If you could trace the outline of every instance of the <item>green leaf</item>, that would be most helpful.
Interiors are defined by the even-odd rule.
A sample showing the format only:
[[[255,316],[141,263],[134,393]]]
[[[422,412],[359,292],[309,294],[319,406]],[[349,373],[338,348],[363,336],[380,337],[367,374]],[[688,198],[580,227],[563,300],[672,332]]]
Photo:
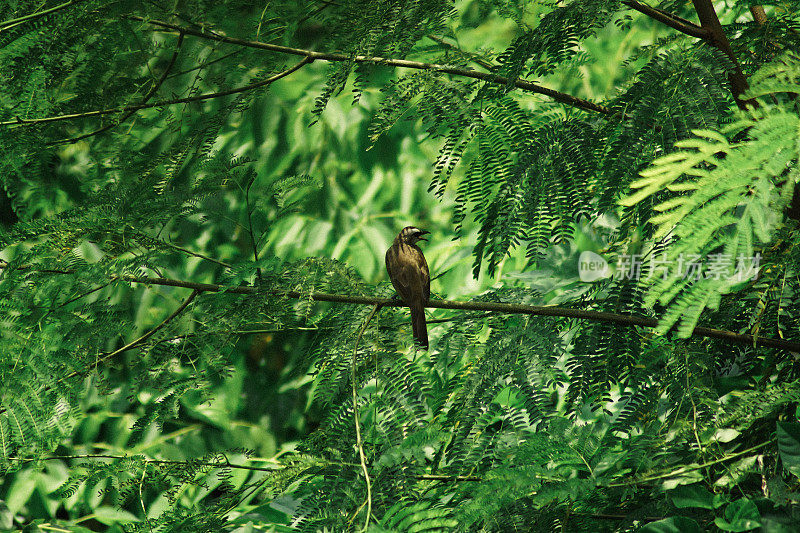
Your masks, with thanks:
[[[638,530],[639,533],[700,533],[701,529],[696,521],[690,518],[682,516],[674,516],[668,518],[647,524]]]
[[[794,422],[779,422],[776,423],[776,429],[779,451],[784,468],[796,476],[800,477],[800,423]]]
[[[676,476],[665,480],[662,484],[662,488],[665,490],[670,490],[683,485],[690,485],[703,480],[703,476],[698,470],[694,469],[684,473],[676,474]],[[692,468],[697,465],[693,463],[688,465],[684,465],[688,468]]]
[[[107,525],[123,522],[138,522],[139,518],[127,511],[109,506],[101,506],[94,511],[94,518],[100,522]]]
[[[761,526],[761,516],[754,502],[745,498],[743,498],[732,503],[726,507],[724,514],[724,518],[719,517],[715,519],[715,525],[725,531],[740,532],[753,530]]]
[[[23,507],[30,497],[36,485],[36,473],[30,470],[26,470],[17,475],[6,496],[6,503],[12,514],[16,513]]]
[[[714,509],[713,501],[714,495],[700,484],[687,485],[680,486],[670,492],[669,495],[674,505],[679,508],[690,508],[694,507],[699,508],[710,509]]]

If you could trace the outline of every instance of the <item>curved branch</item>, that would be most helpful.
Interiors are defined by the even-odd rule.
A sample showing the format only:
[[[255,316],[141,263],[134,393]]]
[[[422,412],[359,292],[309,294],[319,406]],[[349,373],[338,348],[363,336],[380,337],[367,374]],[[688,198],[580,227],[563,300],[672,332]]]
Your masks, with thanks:
[[[515,80],[509,81],[508,77],[498,76],[494,74],[439,64],[389,58],[365,56],[352,56],[336,53],[326,53],[225,36],[205,30],[198,30],[157,20],[150,20],[137,16],[128,16],[132,19],[202,38],[226,43],[293,55],[303,56],[312,61],[319,60],[334,62],[347,62],[366,63],[423,70],[431,70],[453,75],[475,79],[499,85],[511,85],[529,92],[545,95],[561,103],[607,115],[614,115],[613,111],[606,107],[574,96],[563,93],[523,80]]]
[[[706,29],[680,17],[642,3],[635,0],[624,0],[623,4],[648,16],[664,24],[685,34],[704,40],[710,38],[710,32]]]
[[[210,93],[165,101],[91,111],[36,119],[23,119],[18,117],[15,120],[0,122],[0,126],[22,126],[54,122],[121,112],[136,111],[144,109],[184,103],[188,103],[221,97],[248,91],[274,82],[293,73],[314,60],[305,58],[292,67],[264,80],[240,87],[215,93]]]
[[[381,304],[375,304],[372,310],[361,327],[355,342],[351,367],[352,395],[356,436],[356,445],[358,452],[360,465],[365,479],[367,494],[365,503],[367,508],[365,523],[362,531],[366,531],[369,526],[370,519],[372,514],[372,498],[371,481],[366,463],[361,432],[358,405],[358,392],[356,378],[358,345],[365,331],[372,319],[381,308]]]

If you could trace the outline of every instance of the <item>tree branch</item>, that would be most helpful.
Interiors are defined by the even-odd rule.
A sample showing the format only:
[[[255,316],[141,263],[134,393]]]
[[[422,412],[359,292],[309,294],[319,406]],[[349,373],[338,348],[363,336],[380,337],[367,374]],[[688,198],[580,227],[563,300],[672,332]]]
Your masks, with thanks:
[[[465,51],[450,43],[441,37],[432,34],[428,34],[427,37],[437,43],[457,53],[469,58],[474,63],[491,72],[499,67],[492,64],[481,57],[477,54]]]
[[[535,316],[548,316],[605,322],[625,326],[635,326],[651,328],[658,326],[658,319],[605,312],[562,307],[536,306],[498,302],[470,301],[430,300],[425,307],[429,308],[495,312],[507,314],[521,314]],[[735,344],[783,349],[793,352],[800,352],[800,342],[778,339],[761,337],[712,328],[698,326],[692,331],[691,336],[719,339]],[[199,292],[226,292],[236,294],[258,294],[260,289],[250,286],[227,287],[222,285],[192,282],[158,277],[142,277],[130,275],[125,275],[114,278],[133,283],[186,288]],[[379,305],[383,307],[405,307],[404,303],[395,299],[364,296],[356,296],[316,292],[308,293],[297,291],[273,291],[269,293],[281,297],[338,303],[345,303],[365,305]],[[71,274],[75,271],[63,270],[51,271],[51,273]],[[10,267],[7,262],[0,260],[0,270]]]
[[[407,60],[366,56],[352,56],[336,53],[326,53],[225,36],[206,30],[198,30],[157,20],[150,20],[137,16],[128,16],[132,19],[206,39],[237,45],[293,55],[303,56],[311,61],[320,60],[334,62],[343,62],[352,61],[358,63],[366,63],[423,70],[431,70],[453,75],[475,79],[499,85],[506,85],[510,83],[517,88],[547,96],[556,101],[575,107],[608,115],[612,115],[613,111],[606,107],[574,96],[563,93],[523,80],[514,80],[510,82],[508,78],[489,73],[444,65]]]
[[[480,301],[466,302],[443,300],[430,300],[425,307],[429,308],[482,311],[512,314],[523,314],[535,316],[548,316],[579,319],[613,323],[618,325],[647,327],[652,328],[658,326],[658,319],[579,309]],[[723,330],[698,326],[692,331],[692,336],[715,338],[737,344],[752,345],[783,349],[800,353],[800,342],[760,337]],[[290,298],[308,298],[315,301],[396,307],[404,307],[403,302],[396,300],[362,296],[353,296],[325,293],[303,293],[298,291],[274,292],[274,294]],[[253,287],[234,287],[228,288],[218,285],[193,283],[161,278],[137,278],[132,275],[121,278],[131,282],[184,287],[200,291],[219,292],[230,292],[242,294],[255,294],[258,290]]]
[[[767,17],[764,8],[760,5],[750,5],[750,11],[753,17],[755,22],[759,25],[767,24]]]
[[[215,63],[222,61],[240,53],[241,53],[242,49],[238,49],[211,60],[207,60],[200,64],[182,71],[171,74],[168,77],[168,79],[181,76],[198,70],[201,70]]]
[[[32,20],[48,15],[73,5],[81,3],[86,0],[71,0],[45,10],[2,22],[0,24],[0,32],[10,29],[23,23]]]
[[[771,444],[770,440],[742,451],[731,454],[718,459],[706,462],[702,464],[688,465],[666,473],[649,476],[644,477],[625,482],[607,484],[606,487],[625,487],[638,485],[648,482],[662,479],[666,479],[693,471],[700,470],[718,464],[729,461],[748,454],[767,446]]]
[[[178,316],[191,304],[199,293],[198,291],[193,291],[187,299],[172,313],[159,324],[139,337],[124,346],[97,359],[84,370],[80,371],[74,371],[58,380],[56,385],[68,379],[81,375],[85,376],[91,371],[107,360],[111,359],[124,352],[140,345]]]
[[[140,105],[146,104],[157,92],[167,78],[177,59],[184,39],[184,34],[180,32],[175,50],[168,64],[164,70],[160,78],[141,100]],[[73,143],[105,132],[123,123],[136,113],[137,109],[133,109],[124,114],[121,118],[107,125],[88,133],[74,137],[51,142],[46,145],[53,145]]]
[[[664,24],[685,34],[701,39],[705,40],[710,37],[710,32],[706,29],[680,17],[668,13],[662,10],[642,3],[635,0],[623,0],[623,4],[648,16]]]
[[[367,494],[365,502],[367,508],[365,521],[362,531],[366,531],[369,526],[370,519],[372,514],[372,496],[371,481],[366,463],[361,432],[358,405],[358,390],[356,378],[358,345],[365,331],[372,319],[382,307],[376,303],[360,329],[354,345],[351,368],[352,394],[354,416],[354,420],[356,435],[356,443],[361,469],[365,479]]]
[[[229,269],[233,269],[233,266],[230,264],[196,252],[187,249],[164,240],[154,239],[157,243],[165,245],[176,250],[187,254],[216,264]],[[148,237],[152,239],[154,238]]]
[[[269,84],[291,74],[312,61],[310,58],[305,58],[294,66],[267,79],[244,86],[224,91],[164,101],[92,111],[34,119],[23,119],[18,117],[15,120],[0,122],[0,126],[22,126],[54,122],[121,112],[131,111],[184,103],[188,103],[226,96],[251,90]]]
[[[704,40],[708,43],[724,53],[734,63],[734,70],[728,73],[728,79],[731,86],[731,91],[738,107],[742,109],[756,105],[753,100],[742,100],[741,97],[748,88],[748,84],[715,11],[711,0],[692,0],[696,12],[703,28],[707,30],[709,34]]]

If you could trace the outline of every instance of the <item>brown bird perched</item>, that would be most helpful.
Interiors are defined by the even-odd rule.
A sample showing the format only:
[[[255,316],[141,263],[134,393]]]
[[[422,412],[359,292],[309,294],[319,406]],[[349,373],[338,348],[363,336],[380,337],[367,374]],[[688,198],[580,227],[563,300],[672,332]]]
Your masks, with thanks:
[[[416,243],[421,240],[426,240],[422,236],[431,232],[409,226],[402,229],[387,252],[385,258],[386,266],[391,282],[404,303],[409,306],[411,313],[414,340],[426,350],[428,347],[427,325],[424,310],[430,295],[430,278],[428,265],[422,252]]]

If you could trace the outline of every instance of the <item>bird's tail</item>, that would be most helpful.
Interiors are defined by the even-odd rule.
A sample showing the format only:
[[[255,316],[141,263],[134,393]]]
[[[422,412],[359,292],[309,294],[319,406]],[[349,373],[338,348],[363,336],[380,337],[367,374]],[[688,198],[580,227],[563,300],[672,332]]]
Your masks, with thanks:
[[[412,330],[415,341],[424,349],[428,350],[428,339],[426,317],[425,318],[424,306],[420,305],[411,307]]]

